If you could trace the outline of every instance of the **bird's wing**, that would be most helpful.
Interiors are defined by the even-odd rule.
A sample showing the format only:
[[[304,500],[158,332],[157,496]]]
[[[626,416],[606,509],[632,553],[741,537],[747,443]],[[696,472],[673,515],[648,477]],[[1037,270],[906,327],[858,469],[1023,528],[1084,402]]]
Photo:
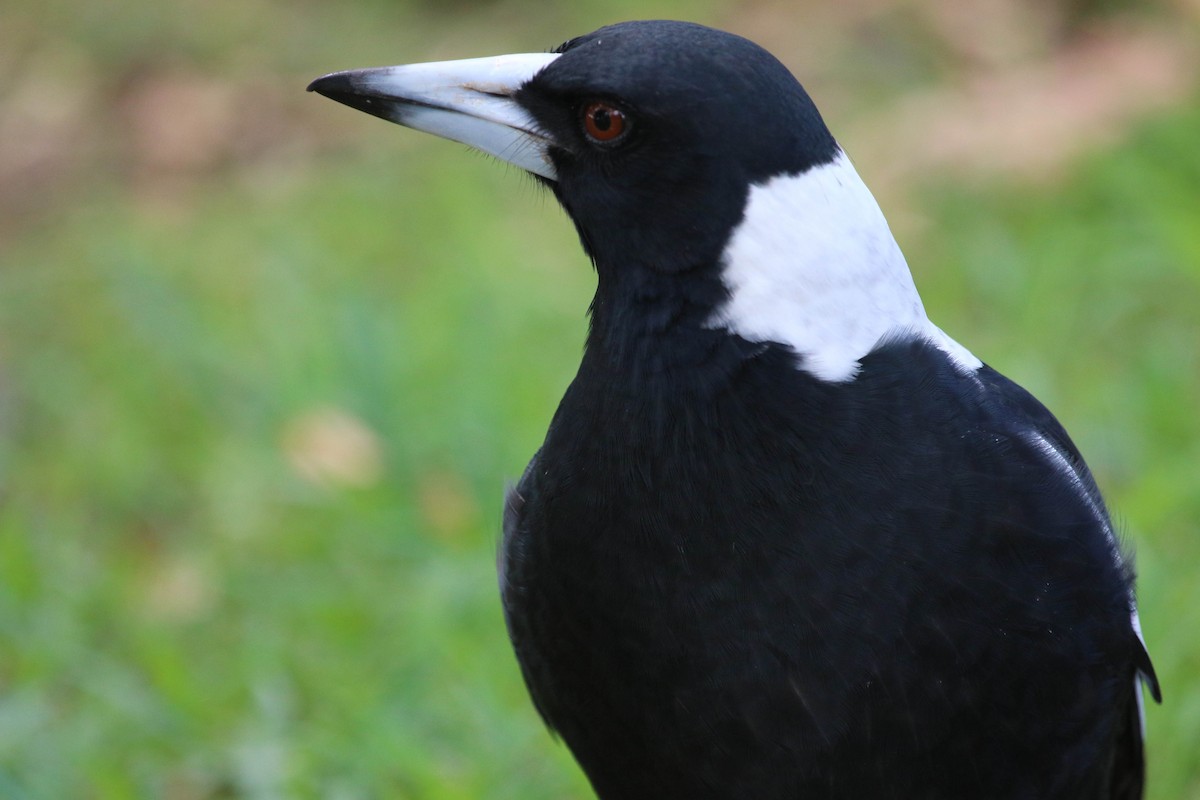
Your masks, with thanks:
[[[497,567],[503,611],[509,636],[533,703],[552,733],[557,733],[541,697],[543,689],[554,677],[543,669],[543,659],[534,649],[534,644],[527,630],[529,615],[533,612],[528,605],[527,590],[523,573],[527,565],[529,540],[525,533],[527,522],[525,518],[531,494],[536,491],[535,478],[541,455],[540,449],[532,458],[519,481],[506,492],[503,521],[503,534],[497,557]]]
[[[977,373],[991,395],[1000,399],[1014,415],[1028,422],[1027,440],[1065,474],[1092,508],[1110,540],[1115,557],[1125,569],[1131,559],[1123,551],[1099,490],[1082,456],[1062,426],[1046,407],[1020,386],[987,366]],[[1145,726],[1142,686],[1146,687],[1156,702],[1161,702],[1161,690],[1141,630],[1135,599],[1130,596],[1130,629],[1136,640],[1135,663],[1136,671],[1122,725],[1114,747],[1109,796],[1114,800],[1135,800],[1142,797],[1144,785],[1144,765],[1143,746]]]
[[[502,539],[497,552],[497,573],[502,597],[506,602],[509,583],[509,562],[512,557],[509,552],[510,548],[517,546],[517,532],[525,505],[527,495],[531,489],[530,476],[535,471],[540,455],[539,450],[530,461],[518,482],[510,485],[506,489],[502,526]],[[507,601],[504,608],[507,616]]]
[[[1116,733],[1109,772],[1107,800],[1142,800],[1145,783],[1145,771],[1143,742],[1144,736],[1140,682],[1135,681],[1121,720],[1121,727]]]
[[[1060,423],[1040,402],[1024,389],[994,370],[985,367],[979,371],[979,376],[989,390],[1007,404],[1012,411],[1029,422],[1031,441],[1041,449],[1051,461],[1055,461],[1069,474],[1081,493],[1093,507],[1112,540],[1115,555],[1125,562],[1131,561],[1129,555],[1123,555],[1101,494],[1082,456]],[[1161,693],[1140,628],[1135,601],[1131,598],[1131,627],[1140,644],[1139,676],[1157,702],[1161,702]]]

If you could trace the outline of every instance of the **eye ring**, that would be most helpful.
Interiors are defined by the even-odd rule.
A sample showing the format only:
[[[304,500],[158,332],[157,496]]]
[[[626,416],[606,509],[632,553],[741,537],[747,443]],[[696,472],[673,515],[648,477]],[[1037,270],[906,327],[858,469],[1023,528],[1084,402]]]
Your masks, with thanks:
[[[599,146],[613,146],[626,137],[632,125],[628,114],[622,108],[610,102],[597,100],[586,103],[581,107],[580,114],[583,130],[589,141]]]

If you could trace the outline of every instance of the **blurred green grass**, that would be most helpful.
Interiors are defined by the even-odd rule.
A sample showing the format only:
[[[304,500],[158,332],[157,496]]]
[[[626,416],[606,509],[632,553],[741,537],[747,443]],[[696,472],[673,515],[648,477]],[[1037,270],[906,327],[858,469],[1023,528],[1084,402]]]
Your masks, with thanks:
[[[516,171],[331,106],[327,117],[365,137],[298,157],[247,163],[236,159],[149,185],[121,163],[104,163],[48,194],[0,243],[0,798],[247,797],[561,798],[590,796],[570,757],[546,735],[526,697],[504,635],[492,569],[504,481],[521,473],[577,363],[593,278],[568,222],[550,199]],[[1195,102],[1142,123],[1120,144],[1075,163],[1059,181],[1037,185],[930,178],[915,199],[926,225],[900,235],[932,316],[952,335],[1049,403],[1080,443],[1138,555],[1142,619],[1167,702],[1149,710],[1151,798],[1200,797],[1200,422],[1200,113]],[[267,3],[145,8],[129,1],[110,16],[62,5],[63,29],[51,40],[29,6],[14,6],[19,42],[92,65],[110,89],[163,59],[224,75],[302,81],[330,68],[404,60],[407,52],[471,56],[512,47],[515,3],[455,8],[367,3],[292,11]],[[626,2],[537,13],[518,40],[552,43],[610,20],[648,14]],[[662,16],[697,16],[696,8],[664,4]]]

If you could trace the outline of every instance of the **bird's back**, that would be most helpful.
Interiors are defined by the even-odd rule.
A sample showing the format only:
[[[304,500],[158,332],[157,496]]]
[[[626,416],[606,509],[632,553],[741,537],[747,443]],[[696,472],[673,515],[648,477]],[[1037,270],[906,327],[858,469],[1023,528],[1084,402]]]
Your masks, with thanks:
[[[825,383],[795,368],[794,354],[778,346],[732,349],[705,367],[724,376],[700,382],[633,379],[590,352],[557,414],[544,445],[510,500],[502,558],[505,607],[518,657],[538,709],[571,747],[602,798],[1118,797],[1116,780],[1141,788],[1129,750],[1137,713],[1133,691],[1138,642],[1128,631],[1130,578],[1089,502],[1026,435],[1036,401],[986,367],[967,381],[942,352],[919,341],[888,345],[869,355],[854,382]]]

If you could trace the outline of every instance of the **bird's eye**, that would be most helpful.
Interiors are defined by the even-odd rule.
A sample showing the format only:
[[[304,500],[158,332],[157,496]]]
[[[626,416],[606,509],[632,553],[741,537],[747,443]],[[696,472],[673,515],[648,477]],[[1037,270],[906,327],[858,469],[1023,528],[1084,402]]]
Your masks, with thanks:
[[[593,143],[601,145],[613,145],[623,138],[631,126],[628,116],[622,109],[611,103],[600,101],[593,101],[583,106],[581,110],[582,121],[585,134]]]

